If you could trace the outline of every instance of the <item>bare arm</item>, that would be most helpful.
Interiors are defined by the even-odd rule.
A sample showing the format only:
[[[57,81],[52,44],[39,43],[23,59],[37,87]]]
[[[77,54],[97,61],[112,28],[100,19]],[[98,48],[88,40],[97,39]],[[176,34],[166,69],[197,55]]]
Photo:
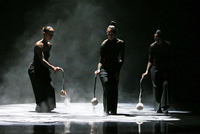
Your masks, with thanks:
[[[151,44],[149,48],[149,57],[146,70],[145,73],[142,74],[142,77],[145,77],[147,75],[150,68],[152,64],[154,57],[154,56],[152,49],[153,45],[154,47],[155,42]]]
[[[142,77],[145,77],[148,73],[149,69],[151,66],[151,62],[148,62],[146,70],[146,72],[142,74]]]
[[[95,74],[101,73],[100,72],[100,68],[101,70],[102,63],[99,62],[97,67],[97,71],[96,69]]]
[[[98,70],[100,70],[102,65],[101,63],[98,63]]]

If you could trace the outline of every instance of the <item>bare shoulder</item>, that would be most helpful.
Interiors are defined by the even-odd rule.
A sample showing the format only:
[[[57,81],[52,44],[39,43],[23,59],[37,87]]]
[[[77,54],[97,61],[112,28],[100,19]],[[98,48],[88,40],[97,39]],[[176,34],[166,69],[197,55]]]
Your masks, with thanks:
[[[124,41],[120,39],[117,38],[117,42],[120,43],[124,43]]]
[[[51,42],[46,43],[50,46],[52,45]]]
[[[154,47],[156,43],[157,42],[153,42],[150,46],[150,47]]]
[[[108,40],[109,39],[106,39],[102,42],[101,46],[105,46],[104,45]]]
[[[40,41],[38,41],[35,43],[35,47],[38,48],[42,48],[44,44]]]
[[[51,42],[46,43],[48,44],[48,48],[51,49],[52,47],[52,46]]]

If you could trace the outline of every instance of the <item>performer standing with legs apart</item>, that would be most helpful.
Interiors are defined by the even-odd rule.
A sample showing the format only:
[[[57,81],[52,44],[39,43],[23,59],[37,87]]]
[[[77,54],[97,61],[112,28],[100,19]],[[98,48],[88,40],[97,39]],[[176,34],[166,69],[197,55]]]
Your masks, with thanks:
[[[124,41],[119,39],[115,37],[117,32],[117,29],[114,21],[111,21],[110,25],[107,28],[107,33],[108,39],[104,40],[101,45],[100,50],[100,60],[98,64],[98,68],[95,72],[95,74],[99,74],[103,88],[103,101],[104,111],[106,115],[110,114],[114,115],[117,114],[118,93],[118,86],[119,80],[120,70],[122,66],[124,61],[125,45]]]
[[[34,55],[33,60],[30,65],[28,71],[34,93],[37,106],[35,107],[36,112],[49,112],[55,108],[56,108],[56,104],[55,93],[54,87],[50,84],[52,80],[50,76],[50,72],[49,68],[57,72],[60,70],[60,67],[56,67],[52,65],[48,62],[48,58],[50,57],[50,51],[52,47],[52,44],[49,42],[52,38],[54,33],[54,29],[50,26],[47,26],[42,29],[43,34],[43,38],[41,40],[37,41],[34,47]]]
[[[170,73],[171,59],[171,43],[165,40],[164,36],[160,30],[157,30],[155,34],[154,35],[155,42],[150,45],[149,50],[149,58],[147,66],[146,72],[142,74],[142,78],[143,77],[147,75],[150,68],[151,66],[151,76],[153,87],[153,92],[155,103],[154,108],[157,113],[163,113],[161,112],[168,113],[169,103],[168,85]]]

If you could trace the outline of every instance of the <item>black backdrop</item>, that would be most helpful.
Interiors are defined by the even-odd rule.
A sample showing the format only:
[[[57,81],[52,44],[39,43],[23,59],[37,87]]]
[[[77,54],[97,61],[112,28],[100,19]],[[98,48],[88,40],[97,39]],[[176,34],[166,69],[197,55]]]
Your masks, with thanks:
[[[93,0],[87,0],[83,2],[76,0],[33,0],[19,0],[15,1],[9,0],[1,0],[0,3],[0,25],[0,91],[1,104],[10,103],[22,103],[23,99],[15,102],[11,99],[12,95],[5,98],[8,100],[11,96],[10,101],[3,101],[6,100],[1,96],[6,96],[7,90],[12,90],[8,83],[5,84],[6,80],[10,78],[8,73],[14,66],[18,66],[17,63],[24,54],[19,50],[26,48],[24,43],[28,37],[32,38],[36,32],[40,30],[43,25],[53,25],[56,31],[58,26],[58,21],[67,22],[79,15],[83,18],[75,22],[77,26],[78,32],[71,29],[68,30],[73,32],[75,36],[71,37],[70,32],[66,33],[62,32],[56,35],[53,40],[61,40],[66,36],[70,36],[70,40],[76,40],[80,36],[85,38],[86,42],[82,41],[83,45],[76,49],[76,53],[84,55],[83,51],[89,52],[93,51],[95,52],[80,60],[89,60],[87,58],[93,55],[96,58],[88,61],[84,66],[84,62],[80,64],[86,69],[90,67],[90,71],[76,70],[84,75],[78,75],[76,79],[84,82],[79,82],[77,86],[84,87],[85,83],[83,79],[89,78],[92,83],[93,74],[92,74],[95,69],[98,61],[98,48],[100,44],[106,37],[105,31],[107,26],[111,20],[116,20],[119,31],[117,36],[125,41],[126,45],[126,59],[122,70],[120,87],[121,97],[120,101],[123,101],[127,94],[136,101],[138,94],[138,82],[143,72],[145,71],[148,57],[148,47],[153,41],[153,34],[157,29],[161,29],[169,41],[173,44],[175,49],[174,66],[172,79],[171,100],[174,108],[179,109],[198,110],[199,96],[199,41],[199,1],[174,1],[170,0],[166,1],[162,0],[155,0],[150,2],[127,0],[126,1],[106,0],[97,1]],[[144,96],[144,101],[148,102],[149,98],[146,94],[152,94],[150,76],[147,76],[144,82],[144,88],[149,90],[144,91]],[[90,33],[100,32],[91,39],[95,43],[96,47],[88,49],[83,46],[90,41],[86,35]],[[68,54],[67,62],[71,62],[77,60],[77,56]],[[78,97],[83,92],[89,93],[92,91],[83,91],[80,89],[69,92],[76,94]],[[60,65],[62,66],[66,66],[66,72],[76,71],[68,69],[68,63]],[[22,75],[27,73],[26,67],[21,69]],[[17,99],[24,94],[14,90],[15,94],[19,94]],[[20,81],[20,75],[17,79],[10,81],[13,83]],[[68,81],[74,82],[72,79],[77,76],[71,76]],[[28,36],[24,37],[25,31],[29,31]],[[19,85],[22,92],[23,90],[24,85]],[[83,17],[89,18],[88,23]],[[57,63],[55,58],[51,63]],[[91,19],[96,19],[98,17],[98,21],[94,21]],[[92,73],[86,78],[88,72]],[[70,66],[71,69],[77,63]],[[28,79],[26,84],[30,86]],[[52,56],[53,58],[56,54],[56,51]],[[126,100],[125,98],[125,102],[133,102]],[[68,28],[67,24],[72,25],[69,23],[65,23]],[[76,13],[79,8],[80,12]],[[93,12],[90,11],[94,7]],[[39,35],[36,39],[40,39]],[[23,41],[19,40],[23,37]],[[24,65],[28,66],[28,62]],[[88,84],[85,88],[89,88]],[[90,14],[95,13],[95,16]],[[57,38],[62,35],[62,38]],[[73,101],[79,101],[78,99]]]

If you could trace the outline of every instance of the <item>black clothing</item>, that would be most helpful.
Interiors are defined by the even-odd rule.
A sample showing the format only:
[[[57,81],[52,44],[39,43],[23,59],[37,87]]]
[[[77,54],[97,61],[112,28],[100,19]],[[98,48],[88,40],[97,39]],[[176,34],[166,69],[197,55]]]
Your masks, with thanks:
[[[162,108],[166,109],[169,108],[169,100],[168,85],[170,72],[171,58],[171,45],[169,42],[165,41],[161,44],[157,44],[155,43],[151,44],[150,48],[149,49],[149,61],[152,65],[151,70],[151,76],[153,87],[154,104],[154,108],[156,111]]]
[[[30,65],[28,69],[28,72],[31,82],[34,93],[35,98],[36,102],[36,103],[39,107],[41,104],[41,103],[45,103],[49,109],[49,110],[53,110],[56,106],[55,93],[55,91],[52,85],[51,84],[52,78],[51,80],[49,68],[45,66],[39,58],[38,54],[37,54],[34,49],[34,56],[33,60]],[[44,58],[47,62],[50,56],[49,52],[50,50],[50,46],[42,46],[41,48],[43,52],[44,56]],[[40,42],[38,42],[38,46],[34,46],[36,47],[39,47]],[[48,49],[44,47],[49,47]]]
[[[169,74],[166,72],[162,72],[164,71],[157,70],[155,66],[152,66],[151,71],[151,76],[153,87],[154,104],[154,107],[155,111],[156,111],[162,108],[169,108],[170,105],[169,102],[168,80],[166,76],[167,75]]]
[[[151,65],[156,67],[156,69],[157,69],[165,71],[169,71],[171,56],[171,44],[168,42],[166,41],[161,44],[158,44],[154,43],[150,45],[149,52],[149,61],[153,64]]]
[[[122,65],[124,61],[124,56],[125,46],[124,41],[123,41],[119,39],[116,38],[112,40],[113,41],[106,39],[108,40],[103,41],[102,45],[101,43],[100,54],[100,63],[102,64],[102,68],[107,69],[105,70],[120,71]],[[119,62],[120,58],[122,61],[123,62]],[[120,56],[122,57],[119,57]]]
[[[124,53],[125,45],[123,41],[119,39],[116,38],[112,40],[113,41],[107,39],[101,44],[100,53],[100,63],[102,64],[99,76],[101,80],[103,88],[103,100],[104,112],[108,114],[116,114],[117,112],[118,94],[118,90],[119,76],[120,70],[122,66],[124,59]],[[119,60],[122,60],[122,62],[119,62]],[[120,59],[118,59],[119,57],[120,55]]]
[[[117,112],[118,94],[118,90],[119,76],[119,72],[114,72],[106,71],[105,69],[101,69],[99,76],[103,87],[103,100],[104,112],[108,114],[109,114],[110,111],[111,113],[112,114],[116,114]]]

